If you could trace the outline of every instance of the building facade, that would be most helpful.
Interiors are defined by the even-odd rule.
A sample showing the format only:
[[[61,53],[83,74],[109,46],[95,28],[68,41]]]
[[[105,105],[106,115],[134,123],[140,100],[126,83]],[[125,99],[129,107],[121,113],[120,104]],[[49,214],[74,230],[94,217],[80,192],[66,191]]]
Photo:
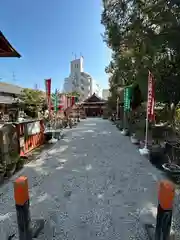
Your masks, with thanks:
[[[67,93],[71,91],[72,87],[72,85],[69,77],[68,77],[64,79],[63,92]]]
[[[106,107],[106,101],[98,96],[95,93],[89,97],[82,102],[81,105],[83,108],[87,117],[99,117],[103,115],[104,110]]]
[[[83,57],[78,58],[80,59],[76,59],[70,62],[70,73],[69,77],[65,78],[64,81],[63,92],[67,93],[76,91],[77,92],[80,94],[80,101],[85,99],[92,95],[93,92],[96,92],[97,95],[97,88],[93,79],[91,75],[85,72],[84,71],[83,63],[84,61]]]
[[[17,118],[18,112],[18,100],[22,90],[24,89],[20,87],[19,86],[3,82],[0,82],[0,121],[4,119],[4,116],[8,117],[11,120]]]
[[[103,89],[102,92],[102,98],[105,100],[107,100],[110,95],[109,89]]]

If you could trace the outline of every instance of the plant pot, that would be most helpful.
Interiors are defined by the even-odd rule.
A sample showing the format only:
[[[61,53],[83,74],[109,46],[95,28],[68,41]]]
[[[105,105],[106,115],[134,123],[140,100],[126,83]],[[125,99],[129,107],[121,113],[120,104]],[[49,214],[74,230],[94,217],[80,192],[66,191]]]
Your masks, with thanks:
[[[52,132],[46,132],[45,135],[45,142],[48,142],[52,137]]]
[[[150,150],[149,157],[150,162],[156,166],[156,167],[161,168],[162,168],[162,166],[164,163],[164,151],[160,144],[155,144],[157,145],[153,145]]]
[[[4,180],[4,173],[0,173],[0,182],[1,184]]]
[[[4,165],[0,164],[0,179],[3,178],[4,178],[5,173],[6,169]]]
[[[178,164],[170,163],[166,163],[162,165],[163,168],[165,172],[173,176],[180,176],[180,166],[176,165]]]
[[[19,170],[23,168],[25,160],[24,158],[20,158],[18,162],[16,164],[16,170]]]
[[[7,165],[7,167],[6,171],[5,176],[9,178],[10,177],[13,175],[16,169],[16,163],[11,163],[13,164]]]

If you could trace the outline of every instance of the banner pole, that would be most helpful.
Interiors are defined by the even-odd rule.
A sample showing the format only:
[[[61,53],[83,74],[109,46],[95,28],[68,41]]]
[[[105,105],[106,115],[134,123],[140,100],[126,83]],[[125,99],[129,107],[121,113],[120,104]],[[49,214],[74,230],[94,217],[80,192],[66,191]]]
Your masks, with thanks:
[[[55,138],[56,134],[57,120],[57,112],[55,112],[55,123],[54,127],[53,138]]]
[[[126,111],[124,109],[124,123],[123,126],[124,124],[123,128],[126,129]]]
[[[146,115],[146,120],[145,125],[146,123],[145,134],[145,144],[144,148],[146,148],[147,150],[148,144],[148,128],[149,124],[148,115],[148,102],[147,104],[147,108],[146,112],[147,110]]]
[[[118,119],[119,115],[119,97],[117,97],[117,104],[116,108],[118,108],[116,110],[117,114],[116,118]]]
[[[148,76],[148,86],[147,99],[146,114],[146,120],[145,125],[146,123],[145,132],[145,144],[144,148],[147,149],[148,147],[148,133],[149,119],[148,109],[149,107],[149,95],[150,87],[149,83],[150,75],[149,77],[150,73],[149,71]]]
[[[145,140],[144,147],[139,149],[140,154],[143,155],[147,155],[147,156],[149,155],[148,144],[148,134],[149,118],[149,93],[151,89],[150,90],[150,86],[152,89],[152,85],[151,87],[149,82],[150,78],[148,74],[148,76],[148,84],[147,99],[146,113],[145,128]],[[149,73],[150,75],[150,72]]]
[[[57,96],[58,93],[56,88],[55,92],[54,107],[54,114],[55,112],[54,121],[54,126],[53,137],[55,140],[56,134],[57,120],[57,106],[58,108],[57,104],[58,106],[57,100],[58,102],[58,97],[57,99],[58,95]]]

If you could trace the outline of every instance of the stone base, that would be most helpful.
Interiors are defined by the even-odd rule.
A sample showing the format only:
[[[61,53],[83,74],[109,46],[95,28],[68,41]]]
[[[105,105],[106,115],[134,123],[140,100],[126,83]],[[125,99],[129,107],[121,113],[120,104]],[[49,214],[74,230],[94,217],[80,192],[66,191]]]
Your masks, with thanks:
[[[133,136],[130,137],[131,143],[135,144],[139,144],[139,140],[137,139]]]
[[[53,137],[47,142],[53,144],[57,142],[59,140],[57,139],[56,139]]]
[[[127,129],[123,129],[121,132],[122,135],[127,136],[128,136],[128,130]]]
[[[149,155],[149,149],[146,147],[139,149],[139,151],[140,155],[147,156]]]

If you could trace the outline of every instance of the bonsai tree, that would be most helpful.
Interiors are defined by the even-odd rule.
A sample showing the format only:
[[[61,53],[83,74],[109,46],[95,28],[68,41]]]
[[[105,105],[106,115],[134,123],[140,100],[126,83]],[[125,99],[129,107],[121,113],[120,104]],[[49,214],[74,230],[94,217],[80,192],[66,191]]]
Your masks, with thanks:
[[[45,108],[46,104],[45,95],[42,91],[38,90],[30,89],[26,88],[22,90],[20,97],[19,97],[22,102],[24,106],[24,110],[26,114],[32,117],[36,117],[38,112]]]

